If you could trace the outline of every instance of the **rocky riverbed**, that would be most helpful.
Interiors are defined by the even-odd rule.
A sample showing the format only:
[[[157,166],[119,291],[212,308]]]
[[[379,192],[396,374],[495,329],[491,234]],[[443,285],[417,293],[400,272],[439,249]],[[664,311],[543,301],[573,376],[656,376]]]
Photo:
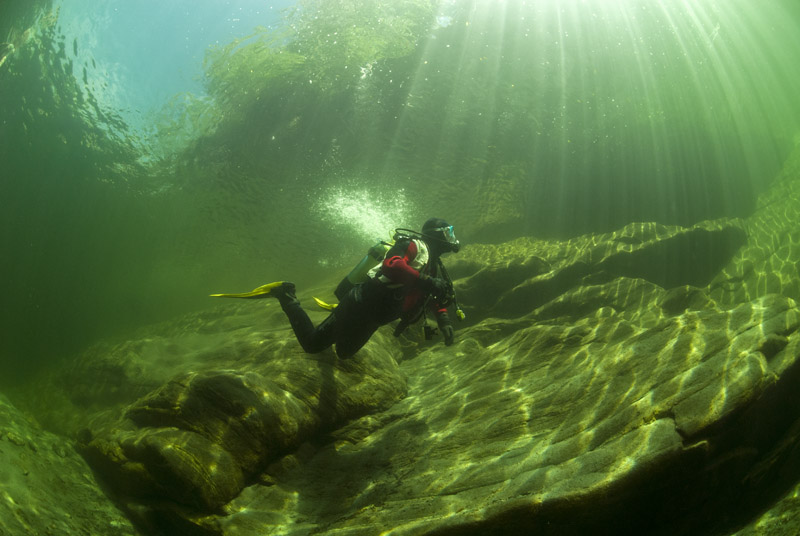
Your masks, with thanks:
[[[97,344],[11,395],[25,416],[3,399],[0,427],[2,533],[173,534],[254,535],[270,534],[405,535],[519,534],[795,534],[799,529],[794,486],[800,478],[798,382],[800,378],[800,273],[800,156],[797,151],[749,219],[706,221],[688,229],[636,222],[614,232],[562,241],[516,240],[501,244],[468,246],[447,261],[466,315],[453,346],[423,339],[419,326],[399,340],[385,327],[352,360],[339,360],[329,351],[312,357],[301,352],[276,301],[228,303],[143,330],[137,338]],[[330,300],[332,284],[298,294],[310,310],[313,295]],[[325,311],[312,312],[318,322]]]

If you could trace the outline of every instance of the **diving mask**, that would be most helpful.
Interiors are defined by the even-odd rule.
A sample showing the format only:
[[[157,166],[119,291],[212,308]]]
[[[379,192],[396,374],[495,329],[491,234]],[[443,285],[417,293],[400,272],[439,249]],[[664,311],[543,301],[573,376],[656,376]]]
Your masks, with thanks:
[[[437,232],[441,232],[445,241],[447,241],[450,246],[450,250],[455,253],[459,251],[460,247],[460,243],[456,238],[454,232],[454,226],[450,225],[448,226],[442,227],[431,230]]]

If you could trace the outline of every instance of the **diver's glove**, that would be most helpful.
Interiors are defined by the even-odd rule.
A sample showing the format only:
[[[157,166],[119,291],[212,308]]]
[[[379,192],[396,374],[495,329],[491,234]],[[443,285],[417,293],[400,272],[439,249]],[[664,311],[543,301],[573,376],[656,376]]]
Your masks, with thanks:
[[[421,289],[435,298],[440,299],[446,299],[451,293],[451,286],[449,282],[444,279],[435,277],[431,277],[426,274],[420,274],[419,279],[419,285]]]
[[[454,341],[454,329],[450,320],[449,316],[447,312],[442,312],[437,315],[437,321],[440,332],[444,338],[445,345],[448,346],[452,345]]]

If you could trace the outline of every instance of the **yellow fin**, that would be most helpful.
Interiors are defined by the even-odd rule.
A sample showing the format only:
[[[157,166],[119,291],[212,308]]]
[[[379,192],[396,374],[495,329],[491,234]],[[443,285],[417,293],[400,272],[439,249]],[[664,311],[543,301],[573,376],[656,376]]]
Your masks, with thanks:
[[[312,298],[314,299],[318,306],[322,308],[330,311],[334,310],[337,306],[339,304],[330,304],[323,301],[316,297]]]
[[[259,299],[269,297],[271,290],[285,283],[282,281],[276,281],[278,282],[269,283],[258,287],[250,292],[229,294],[211,294],[210,297],[240,298],[249,299]]]

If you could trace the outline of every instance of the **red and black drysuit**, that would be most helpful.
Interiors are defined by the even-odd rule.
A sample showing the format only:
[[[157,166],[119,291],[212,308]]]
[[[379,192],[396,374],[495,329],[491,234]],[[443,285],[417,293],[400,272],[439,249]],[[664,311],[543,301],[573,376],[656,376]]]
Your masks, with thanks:
[[[424,307],[432,304],[447,344],[453,343],[452,328],[447,314],[446,301],[449,284],[437,277],[438,257],[434,249],[417,239],[402,238],[387,253],[379,268],[367,281],[356,285],[343,297],[338,305],[324,321],[315,327],[293,294],[279,298],[281,305],[289,320],[300,344],[307,353],[318,353],[335,344],[337,355],[341,358],[351,357],[364,345],[378,328],[388,323],[402,318],[404,322],[409,323],[419,318]],[[426,262],[420,266],[420,259],[429,254]]]

